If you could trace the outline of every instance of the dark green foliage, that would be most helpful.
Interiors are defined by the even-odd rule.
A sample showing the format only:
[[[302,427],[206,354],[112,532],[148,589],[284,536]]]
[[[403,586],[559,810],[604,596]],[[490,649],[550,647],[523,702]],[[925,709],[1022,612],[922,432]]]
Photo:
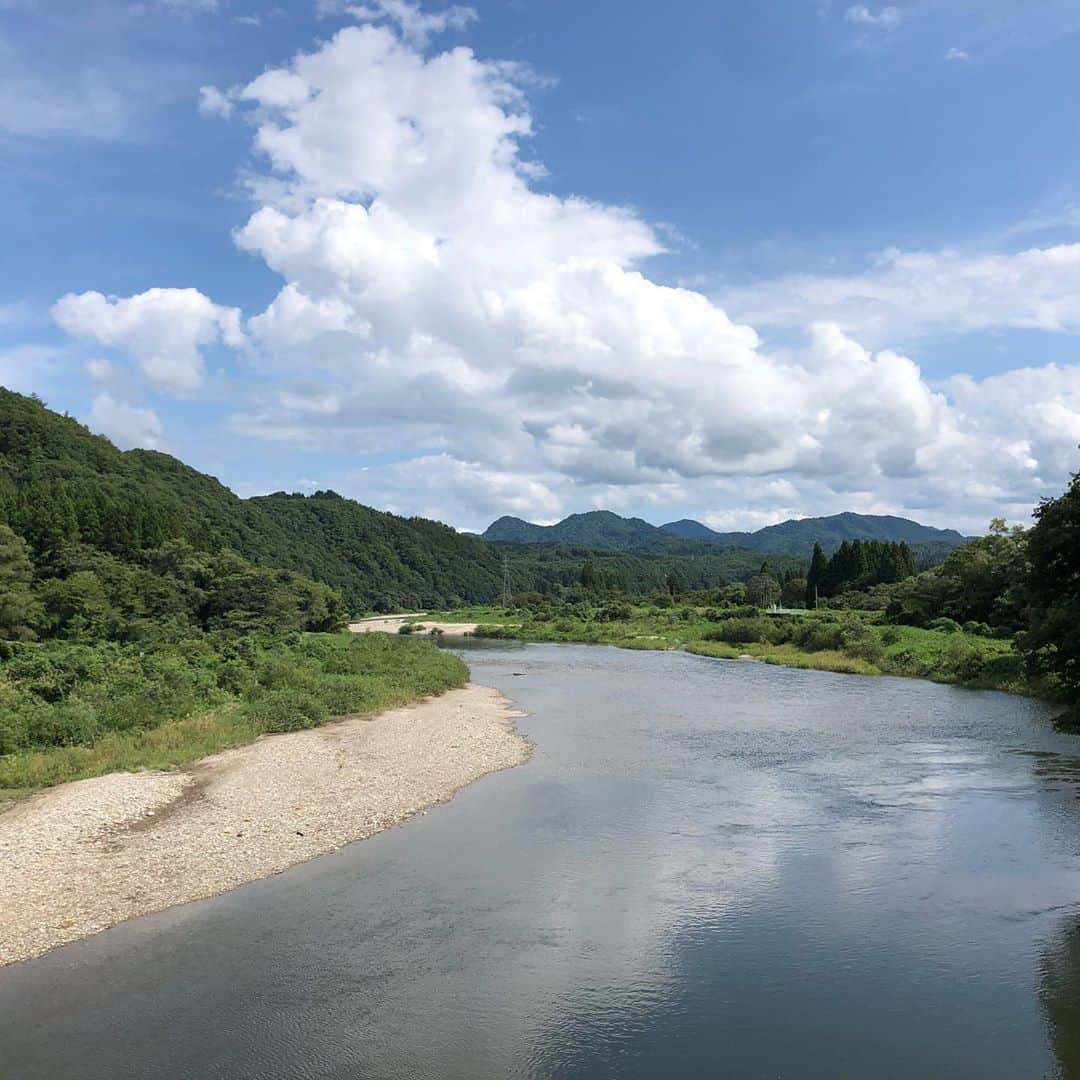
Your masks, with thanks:
[[[610,511],[592,511],[572,515],[553,526],[539,526],[510,516],[502,517],[490,525],[483,535],[484,540],[525,544],[566,544],[584,547],[626,549],[646,545],[664,538],[659,528],[637,518],[624,518]]]
[[[812,605],[814,597],[829,597],[853,590],[865,590],[877,585],[894,583],[905,580],[917,573],[914,557],[906,542],[856,541],[843,542],[830,558],[825,559],[820,545],[816,545],[807,578],[808,601]]]
[[[888,587],[870,591],[864,606],[883,607],[892,621],[915,626],[927,626],[932,620],[945,617],[958,624],[976,622],[1011,633],[1023,628],[1026,622],[1027,552],[1029,533],[1021,528],[1008,528],[1001,520],[994,520],[987,536],[978,538],[951,553],[942,565]]]
[[[260,571],[233,583],[243,595],[237,599],[229,592],[224,566],[216,567],[219,595],[209,598],[201,622],[246,630],[265,608],[270,623],[291,621],[280,611],[278,589],[286,580],[266,577],[272,570],[289,571],[326,585],[341,595],[349,612],[406,610],[493,601],[502,593],[504,549],[436,522],[381,513],[325,490],[310,496],[280,493],[243,501],[215,480],[161,453],[140,450],[123,453],[70,418],[52,413],[37,401],[0,389],[0,519],[28,542],[41,578],[67,577],[80,570],[123,577],[117,566],[134,566],[174,579],[175,587],[197,594],[204,586],[191,560],[190,552],[219,557],[231,550]],[[556,593],[579,588],[584,566],[592,561],[599,591],[643,592],[669,582],[678,590],[712,587],[752,576],[761,555],[719,545],[686,543],[640,522],[659,539],[656,548],[595,550],[574,544],[520,546],[509,550],[513,592]],[[122,588],[128,600],[118,603],[114,586],[104,583],[110,604],[119,610],[130,637],[143,632],[130,624],[159,616],[173,604],[167,588],[129,578]],[[52,617],[57,627],[71,625],[74,636],[84,633],[82,621],[110,617],[91,596],[56,595]],[[325,610],[329,599],[308,589],[308,626],[318,628],[338,613]],[[785,557],[774,568],[802,570],[799,558]],[[617,525],[625,520],[607,515]]]
[[[270,733],[282,733],[318,726],[327,720],[329,713],[325,705],[309,692],[295,689],[280,689],[269,691],[246,705],[245,714],[260,730]]]
[[[1044,501],[1035,511],[1036,524],[1028,533],[1026,549],[1028,568],[1026,591],[1029,603],[1029,627],[1019,640],[1030,665],[1035,671],[1050,674],[1059,680],[1071,699],[1075,719],[1080,720],[1080,614],[1080,473],[1059,498]]]
[[[92,745],[105,734],[153,729],[170,720],[181,719],[243,698],[242,715],[258,732],[291,731],[321,723],[331,716],[370,711],[463,684],[468,670],[459,658],[423,641],[401,641],[382,635],[288,635],[235,638],[221,632],[145,647],[112,643],[85,644],[55,641],[38,644],[4,643],[0,652],[0,756],[23,750]]]
[[[40,603],[32,591],[33,569],[27,544],[6,525],[0,524],[0,639],[26,640],[35,637],[34,629],[41,619]]]

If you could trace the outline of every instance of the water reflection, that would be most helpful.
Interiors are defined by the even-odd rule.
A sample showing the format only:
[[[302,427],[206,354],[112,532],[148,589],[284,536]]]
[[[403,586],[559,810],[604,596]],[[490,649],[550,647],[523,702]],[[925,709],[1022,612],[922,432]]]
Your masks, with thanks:
[[[1076,930],[1058,933],[1039,970],[1034,960],[1047,934],[1080,893],[1075,743],[1051,731],[1039,706],[1019,699],[898,680],[866,679],[618,650],[485,644],[469,653],[476,681],[497,685],[531,711],[523,725],[538,747],[529,766],[488,778],[408,826],[225,897],[139,921],[0,976],[0,1073],[26,1079],[343,1077],[650,1077],[668,1075],[1034,1078],[1048,1073],[1074,1046],[1077,955]]]
[[[1042,950],[1040,970],[1041,979],[1040,998],[1045,1014],[1061,1080],[1077,1080],[1080,1076],[1080,912],[1062,921],[1054,934]]]

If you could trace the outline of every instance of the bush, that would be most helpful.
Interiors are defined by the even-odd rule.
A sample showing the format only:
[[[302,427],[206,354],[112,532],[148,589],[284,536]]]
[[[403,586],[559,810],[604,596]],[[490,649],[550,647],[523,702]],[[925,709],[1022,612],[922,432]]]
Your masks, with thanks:
[[[890,657],[890,667],[898,671],[906,673],[917,673],[921,671],[920,662],[919,658],[915,651],[908,649],[901,649]]]
[[[960,681],[967,682],[975,681],[984,675],[986,664],[986,660],[983,654],[968,642],[959,637],[950,642],[946,652],[946,661],[949,669]]]
[[[315,692],[317,699],[326,709],[331,716],[340,716],[369,711],[378,706],[380,694],[378,682],[371,677],[363,675],[324,676]]]
[[[815,618],[802,620],[794,629],[792,639],[797,646],[807,651],[840,650],[844,644],[842,628],[835,622],[828,622]]]
[[[927,629],[933,630],[945,633],[952,634],[956,633],[960,631],[960,625],[953,619],[946,617],[942,617],[931,620],[927,625]]]
[[[315,672],[313,668],[299,664],[295,659],[288,657],[273,657],[261,665],[257,672],[256,679],[259,685],[269,690],[290,689],[305,689],[310,687],[314,680]]]
[[[987,623],[978,621],[966,621],[963,626],[964,632],[975,636],[987,637],[991,637],[991,628]]]
[[[38,746],[72,746],[93,744],[102,727],[96,710],[88,703],[75,698],[51,707],[34,710],[28,732],[28,744]]]
[[[259,730],[270,733],[284,733],[313,727],[323,723],[330,717],[327,707],[312,694],[296,689],[281,689],[269,691],[253,701],[249,702],[243,713]]]
[[[884,646],[891,646],[897,644],[902,639],[902,635],[899,629],[895,626],[889,626],[882,632],[881,639]]]
[[[841,629],[841,634],[844,650],[850,654],[872,664],[880,664],[884,657],[884,647],[871,627],[860,620],[856,620],[843,625]]]

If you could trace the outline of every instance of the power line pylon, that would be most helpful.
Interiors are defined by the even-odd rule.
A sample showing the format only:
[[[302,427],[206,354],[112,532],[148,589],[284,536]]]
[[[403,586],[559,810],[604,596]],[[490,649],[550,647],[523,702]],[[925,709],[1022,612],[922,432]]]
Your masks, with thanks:
[[[502,607],[509,610],[512,606],[512,598],[511,581],[508,555],[504,554],[503,561]]]

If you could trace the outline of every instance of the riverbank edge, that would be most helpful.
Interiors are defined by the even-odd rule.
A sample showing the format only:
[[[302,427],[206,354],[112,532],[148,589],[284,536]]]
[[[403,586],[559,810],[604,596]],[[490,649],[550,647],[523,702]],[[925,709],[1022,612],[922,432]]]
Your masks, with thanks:
[[[54,786],[13,804],[0,816],[0,966],[29,960],[137,917],[220,894],[283,871],[403,823],[484,776],[525,763],[533,746],[515,727],[522,714],[496,689],[470,683],[441,695],[367,717],[346,717],[307,731],[266,736],[174,770],[114,773]]]
[[[467,636],[489,640],[511,640],[534,644],[570,644],[603,645],[631,650],[681,652],[718,660],[765,663],[797,670],[813,670],[852,675],[913,679],[974,690],[991,690],[1034,699],[1061,709],[1063,714],[1054,722],[1066,733],[1080,733],[1080,711],[1069,709],[1069,703],[1056,688],[1028,679],[1004,682],[987,679],[963,680],[946,671],[927,673],[886,669],[855,656],[834,650],[806,651],[789,645],[777,646],[752,643],[735,645],[722,642],[700,641],[674,642],[648,637],[626,639],[567,635],[556,638],[525,634],[517,627],[496,623],[478,623],[476,632]]]

